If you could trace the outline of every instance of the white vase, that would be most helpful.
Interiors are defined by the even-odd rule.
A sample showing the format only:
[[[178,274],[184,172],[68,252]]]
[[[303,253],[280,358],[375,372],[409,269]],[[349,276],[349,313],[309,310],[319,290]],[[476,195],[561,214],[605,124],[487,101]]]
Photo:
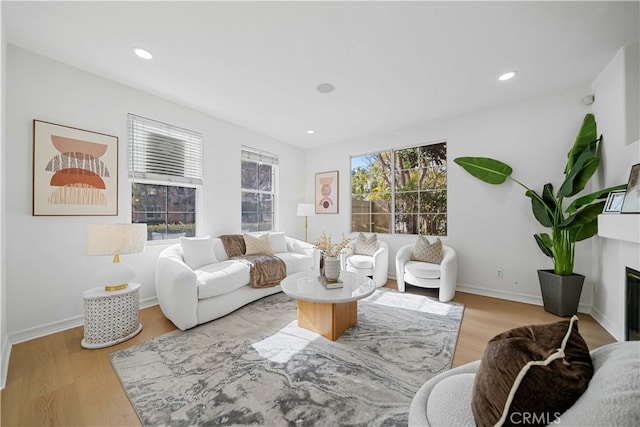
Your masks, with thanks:
[[[336,257],[324,257],[324,274],[327,279],[332,280],[338,280],[340,273],[340,260]]]

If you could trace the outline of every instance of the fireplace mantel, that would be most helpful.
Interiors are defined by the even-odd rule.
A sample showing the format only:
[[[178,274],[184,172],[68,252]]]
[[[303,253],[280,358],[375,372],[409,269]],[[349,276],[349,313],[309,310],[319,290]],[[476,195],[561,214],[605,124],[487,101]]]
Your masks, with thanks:
[[[606,238],[618,240],[640,244],[640,214],[603,214],[598,216],[598,236]]]

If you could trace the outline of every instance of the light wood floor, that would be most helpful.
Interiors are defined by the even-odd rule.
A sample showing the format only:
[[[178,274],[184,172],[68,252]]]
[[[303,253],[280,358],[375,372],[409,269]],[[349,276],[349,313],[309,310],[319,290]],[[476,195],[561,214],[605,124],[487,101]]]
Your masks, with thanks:
[[[156,306],[141,310],[140,319],[143,325],[142,333],[130,340],[109,348],[93,350],[83,349],[80,345],[84,328],[79,327],[22,343],[13,346],[11,356],[6,387],[0,394],[1,426],[139,426],[139,421],[108,361],[108,355],[117,350],[131,346],[175,329]],[[517,326],[555,322],[561,319],[544,311],[542,307],[458,292],[454,300],[465,305],[464,316],[453,362],[454,367],[480,358],[486,342],[498,333]],[[579,329],[591,350],[616,340],[588,315],[580,314]],[[437,297],[436,291],[410,287],[408,292]],[[389,280],[387,287],[396,289],[395,281]]]

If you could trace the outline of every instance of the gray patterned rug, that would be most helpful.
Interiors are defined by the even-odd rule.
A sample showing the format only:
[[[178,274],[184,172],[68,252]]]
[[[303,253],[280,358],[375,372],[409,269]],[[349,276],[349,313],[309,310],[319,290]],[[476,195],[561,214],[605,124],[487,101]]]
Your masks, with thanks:
[[[407,425],[409,405],[415,393],[426,380],[450,368],[464,309],[462,304],[441,302],[427,297],[378,289],[373,295],[358,302],[358,322],[334,342],[297,326],[295,301],[281,293],[256,301],[227,316],[184,332],[175,331],[110,355],[111,362],[143,425],[225,425],[308,426],[367,425],[378,426]]]

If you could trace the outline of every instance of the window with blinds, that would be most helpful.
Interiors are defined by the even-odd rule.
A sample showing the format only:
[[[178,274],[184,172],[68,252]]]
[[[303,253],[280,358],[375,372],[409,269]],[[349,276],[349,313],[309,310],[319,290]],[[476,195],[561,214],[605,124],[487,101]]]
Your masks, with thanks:
[[[276,205],[277,189],[276,182],[279,159],[277,155],[242,146],[241,159],[241,198],[242,202],[241,223],[242,231],[250,232],[257,231],[270,231],[276,228]]]
[[[202,185],[203,168],[202,164],[203,140],[202,134],[175,126],[130,114],[129,115],[129,172],[131,178],[151,179]]]
[[[202,164],[203,138],[201,134],[164,123],[129,114],[129,175],[132,180],[132,223],[147,223],[148,240],[168,240],[183,237],[192,237],[196,235],[196,201],[197,189],[202,183],[203,168]]]

